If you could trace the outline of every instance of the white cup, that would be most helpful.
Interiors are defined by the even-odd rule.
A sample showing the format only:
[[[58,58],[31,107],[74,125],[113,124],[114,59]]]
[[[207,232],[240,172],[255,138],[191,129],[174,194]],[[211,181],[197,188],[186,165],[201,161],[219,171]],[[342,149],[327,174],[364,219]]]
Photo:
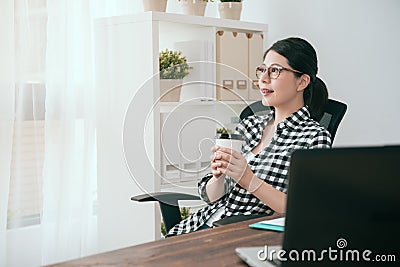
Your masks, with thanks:
[[[215,138],[215,145],[228,148],[241,152],[242,145],[243,139],[242,141],[242,136],[239,134],[217,134],[217,136]]]

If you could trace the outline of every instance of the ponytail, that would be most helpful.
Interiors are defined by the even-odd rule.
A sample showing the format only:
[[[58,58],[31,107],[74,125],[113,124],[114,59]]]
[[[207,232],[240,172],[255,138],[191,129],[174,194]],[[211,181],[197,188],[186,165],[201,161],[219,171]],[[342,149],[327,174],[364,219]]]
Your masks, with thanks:
[[[315,81],[310,83],[306,89],[304,91],[303,96],[304,102],[308,107],[310,112],[311,118],[318,122],[322,118],[324,111],[324,109],[327,103],[328,99],[328,92],[327,88],[325,84],[320,78],[316,77]]]

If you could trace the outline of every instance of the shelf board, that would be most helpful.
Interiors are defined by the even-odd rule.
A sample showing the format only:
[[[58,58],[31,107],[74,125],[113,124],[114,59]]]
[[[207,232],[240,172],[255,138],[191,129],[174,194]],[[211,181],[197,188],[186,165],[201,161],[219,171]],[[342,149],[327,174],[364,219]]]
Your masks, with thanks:
[[[234,105],[248,105],[256,101],[257,100],[247,100],[243,101],[237,100],[238,101],[233,100],[229,101],[221,100],[208,100],[204,101],[200,100],[195,100],[197,101],[179,102],[159,102],[160,106],[172,106],[183,105],[188,106],[207,105],[213,105],[217,103],[229,104]]]
[[[210,27],[215,27],[219,30],[235,31],[239,32],[254,33],[262,33],[268,31],[268,25],[266,24],[236,20],[224,19],[211,17],[201,16],[197,16],[174,13],[160,12],[142,12],[142,13],[98,19],[98,23],[109,26],[119,24],[125,24],[135,22],[158,21],[182,24],[185,24],[189,26]]]
[[[203,106],[207,106],[214,105],[218,103],[224,104],[227,105],[248,105],[256,101],[252,100],[240,101],[226,101],[214,100],[210,100],[208,101],[200,101],[180,102],[160,102],[159,105],[161,114],[162,113],[168,113],[175,109],[176,107],[181,106],[188,107]]]
[[[223,103],[229,105],[246,105],[246,104],[248,105],[256,101],[254,100],[248,100],[242,101],[236,100],[238,101],[232,100],[228,101],[220,101],[218,102]]]

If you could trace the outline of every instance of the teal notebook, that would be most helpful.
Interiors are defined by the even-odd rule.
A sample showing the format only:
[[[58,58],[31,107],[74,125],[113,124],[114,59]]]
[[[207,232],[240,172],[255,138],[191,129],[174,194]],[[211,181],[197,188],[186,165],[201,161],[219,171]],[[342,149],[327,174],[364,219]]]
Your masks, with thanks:
[[[249,225],[250,228],[260,229],[276,231],[283,232],[284,230],[285,217],[284,217],[276,219],[268,220],[267,220],[259,222],[252,224]]]

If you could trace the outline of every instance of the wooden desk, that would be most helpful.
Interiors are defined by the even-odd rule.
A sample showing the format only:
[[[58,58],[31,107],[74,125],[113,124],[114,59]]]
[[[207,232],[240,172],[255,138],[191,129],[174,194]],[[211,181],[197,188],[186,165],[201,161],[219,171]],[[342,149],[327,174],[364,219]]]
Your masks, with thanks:
[[[191,233],[134,246],[70,261],[58,264],[52,266],[127,266],[235,266],[246,266],[235,253],[235,247],[251,246],[281,245],[283,240],[283,233],[261,230],[252,229],[248,227],[249,224],[266,219],[274,218],[279,216],[269,216],[271,217],[259,218]]]

